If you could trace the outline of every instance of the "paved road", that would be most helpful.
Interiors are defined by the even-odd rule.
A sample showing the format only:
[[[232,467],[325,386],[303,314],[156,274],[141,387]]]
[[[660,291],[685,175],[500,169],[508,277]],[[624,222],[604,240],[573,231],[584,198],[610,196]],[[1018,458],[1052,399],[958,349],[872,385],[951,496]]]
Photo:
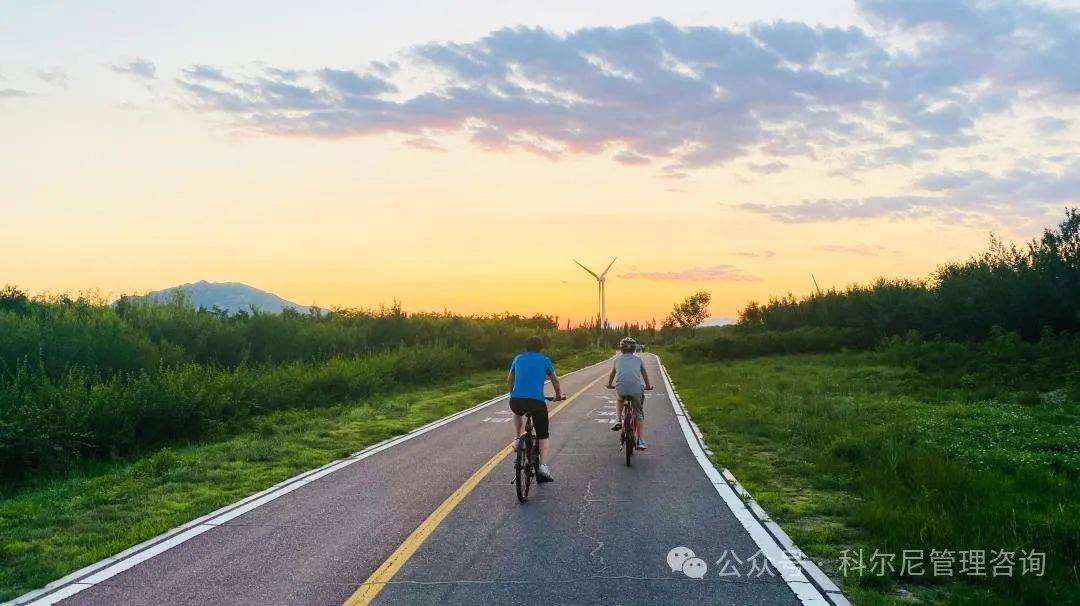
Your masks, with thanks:
[[[754,541],[727,507],[694,458],[680,430],[654,356],[645,357],[657,388],[647,399],[649,449],[626,468],[610,425],[614,413],[612,394],[598,378],[609,370],[606,364],[568,376],[563,383],[569,395],[589,386],[552,419],[552,470],[557,482],[535,488],[527,504],[518,504],[514,496],[511,459],[502,460],[430,534],[374,599],[380,604],[799,604],[793,592],[777,575],[750,573],[762,558]],[[69,597],[62,604],[342,604],[440,504],[511,440],[511,425],[504,400],[338,470],[211,529]],[[701,580],[667,567],[667,553],[676,546],[690,547],[710,568]],[[739,577],[721,576],[718,560],[735,554],[741,561]]]

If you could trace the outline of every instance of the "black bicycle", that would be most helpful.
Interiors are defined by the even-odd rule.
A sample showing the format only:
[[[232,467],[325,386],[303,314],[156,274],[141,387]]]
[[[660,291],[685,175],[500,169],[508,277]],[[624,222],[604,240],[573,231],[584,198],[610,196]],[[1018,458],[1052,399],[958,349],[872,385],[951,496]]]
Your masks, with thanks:
[[[518,439],[516,443],[515,472],[515,488],[519,502],[523,503],[527,500],[532,483],[538,472],[540,463],[539,440],[536,436],[533,426],[531,413],[525,413],[526,419],[523,433]],[[546,401],[555,401],[554,397],[546,397]]]

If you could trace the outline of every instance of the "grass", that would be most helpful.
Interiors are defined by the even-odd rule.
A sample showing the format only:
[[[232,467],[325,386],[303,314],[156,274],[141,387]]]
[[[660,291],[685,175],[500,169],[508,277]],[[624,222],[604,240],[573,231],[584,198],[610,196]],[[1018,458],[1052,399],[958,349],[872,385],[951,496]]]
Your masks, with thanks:
[[[400,389],[384,396],[316,409],[281,410],[253,418],[246,431],[223,440],[166,447],[136,460],[91,466],[70,477],[0,492],[0,600],[10,599],[99,560],[301,472],[348,455],[364,447],[465,408],[505,391],[505,371],[484,371],[435,387]],[[606,358],[610,352],[590,351],[559,360],[562,373]]]
[[[687,406],[706,437],[717,463],[730,469],[803,549],[836,578],[840,576],[846,591],[856,604],[1080,604],[1077,564],[1080,557],[1080,427],[1077,404],[1063,387],[1034,393],[1028,388],[997,387],[991,395],[984,386],[891,363],[888,356],[874,352],[770,357],[739,361],[695,361],[669,351],[664,359]],[[985,550],[989,561],[992,550],[1034,550],[1046,553],[1046,575],[936,577],[928,575],[838,573],[843,549],[897,553],[897,572],[901,550]]]

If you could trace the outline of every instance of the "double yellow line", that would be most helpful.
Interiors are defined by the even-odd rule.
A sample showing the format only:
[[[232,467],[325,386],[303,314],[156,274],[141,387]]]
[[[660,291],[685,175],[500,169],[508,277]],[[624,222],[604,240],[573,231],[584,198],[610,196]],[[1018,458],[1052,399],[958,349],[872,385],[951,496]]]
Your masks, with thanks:
[[[510,444],[499,451],[485,463],[430,514],[345,602],[345,606],[365,606],[371,603],[388,583],[439,525],[476,486],[502,461],[512,452],[514,445]],[[554,416],[601,379],[601,375],[549,411],[549,418]],[[512,502],[508,496],[507,503]]]

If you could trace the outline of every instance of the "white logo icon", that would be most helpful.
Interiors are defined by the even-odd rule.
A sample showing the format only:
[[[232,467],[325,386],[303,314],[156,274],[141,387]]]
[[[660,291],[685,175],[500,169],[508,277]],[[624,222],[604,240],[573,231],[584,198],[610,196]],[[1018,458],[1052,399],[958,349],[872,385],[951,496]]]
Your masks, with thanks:
[[[699,558],[694,557],[688,559],[683,563],[682,572],[688,577],[696,579],[701,579],[706,575],[708,567],[705,561]]]
[[[667,555],[667,562],[672,572],[681,571],[684,564],[688,559],[696,557],[694,553],[689,547],[679,546],[670,550]]]

